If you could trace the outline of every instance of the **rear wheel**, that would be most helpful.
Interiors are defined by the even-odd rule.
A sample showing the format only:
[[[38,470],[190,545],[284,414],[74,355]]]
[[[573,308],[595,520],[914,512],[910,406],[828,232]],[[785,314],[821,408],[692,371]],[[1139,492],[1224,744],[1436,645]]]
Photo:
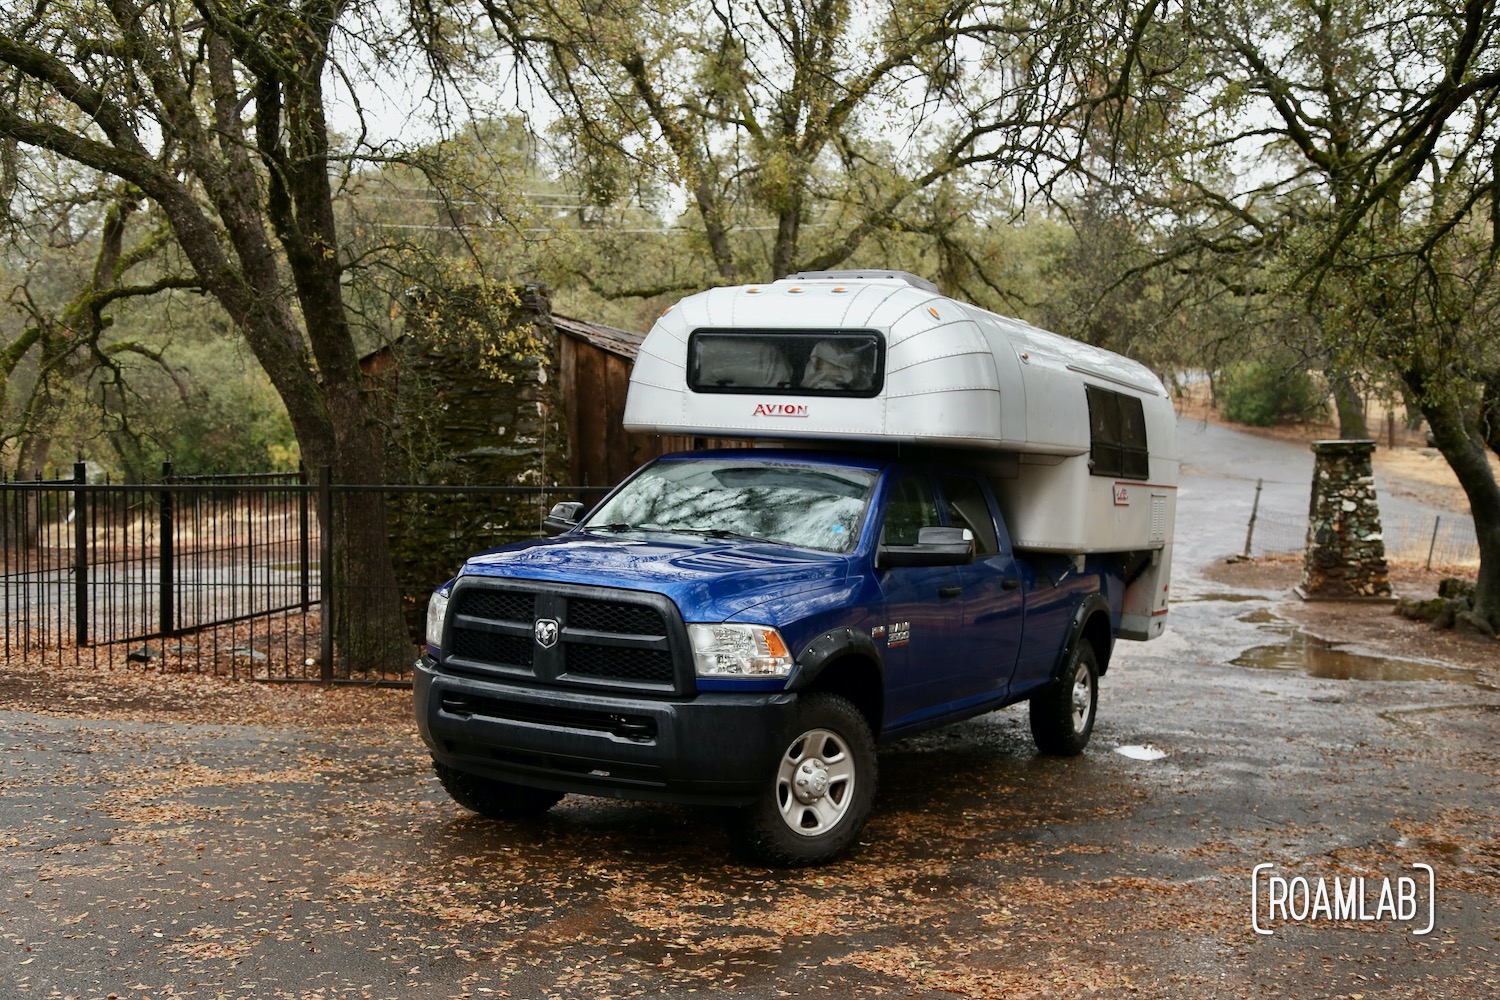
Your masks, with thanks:
[[[1092,643],[1080,637],[1071,649],[1063,670],[1055,681],[1030,701],[1030,727],[1037,747],[1043,754],[1069,756],[1082,753],[1090,739],[1097,706],[1098,676],[1097,657]]]
[[[485,817],[497,819],[521,819],[537,816],[545,812],[563,798],[563,792],[525,786],[459,771],[434,761],[434,770],[445,790],[460,805]]]
[[[778,759],[764,792],[740,815],[737,833],[750,854],[764,863],[784,867],[815,865],[833,860],[853,845],[867,819],[873,802],[877,768],[875,746],[866,719],[849,700],[832,694],[814,693],[800,698],[795,736]]]

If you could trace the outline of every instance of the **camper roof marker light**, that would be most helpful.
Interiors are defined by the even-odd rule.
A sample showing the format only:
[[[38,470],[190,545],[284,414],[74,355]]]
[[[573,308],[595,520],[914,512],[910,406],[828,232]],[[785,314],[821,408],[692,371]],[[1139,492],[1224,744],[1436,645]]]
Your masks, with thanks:
[[[747,294],[757,294],[762,290],[758,287],[751,287],[747,289]]]
[[[843,293],[847,292],[847,288],[843,286],[839,286],[832,289],[833,293]]]
[[[928,312],[936,319],[942,319],[938,311],[935,307],[929,307]]]
[[[800,293],[804,290],[799,286],[792,286],[788,291],[793,294]]]

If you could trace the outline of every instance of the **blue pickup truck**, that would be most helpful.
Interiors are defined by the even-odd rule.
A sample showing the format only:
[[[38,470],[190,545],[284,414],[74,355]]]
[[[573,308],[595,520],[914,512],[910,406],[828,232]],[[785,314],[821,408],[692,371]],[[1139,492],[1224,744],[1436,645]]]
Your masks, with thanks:
[[[779,866],[824,863],[854,844],[873,802],[879,743],[1027,700],[1036,744],[1045,754],[1080,754],[1092,733],[1098,688],[1117,638],[1152,640],[1165,630],[1178,465],[1173,404],[1158,377],[1135,361],[942,296],[930,282],[899,272],[814,272],[763,285],[717,288],[688,297],[665,312],[639,347],[622,422],[632,432],[749,439],[761,447],[670,454],[642,468],[585,515],[582,503],[559,504],[545,522],[552,536],[474,556],[430,601],[425,654],[415,668],[416,717],[442,783],[457,802],[486,816],[517,817],[546,810],[566,792],[737,806],[736,832],[754,857]]]
[[[778,865],[820,864],[853,844],[870,810],[876,783],[876,744],[1028,699],[1035,743],[1046,754],[1081,753],[1093,727],[1099,676],[1107,670],[1131,559],[1123,555],[1018,557],[985,476],[959,466],[835,452],[755,449],[683,453],[656,460],[624,483],[586,519],[549,538],[477,555],[431,599],[426,654],[416,669],[416,717],[443,784],[457,802],[486,816],[518,817],[548,809],[566,792],[741,806],[736,830],[754,857]]]

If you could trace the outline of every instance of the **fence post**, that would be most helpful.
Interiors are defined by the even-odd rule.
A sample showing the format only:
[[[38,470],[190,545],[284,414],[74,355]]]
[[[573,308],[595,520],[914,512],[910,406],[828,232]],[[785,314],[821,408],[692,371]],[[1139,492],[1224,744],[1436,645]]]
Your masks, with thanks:
[[[158,529],[159,547],[159,594],[158,598],[159,630],[164,637],[172,635],[175,631],[175,562],[173,497],[170,487],[172,472],[172,462],[164,461],[162,467],[162,478],[163,486],[159,496],[159,524]]]
[[[73,515],[74,524],[75,640],[78,646],[86,646],[89,641],[89,605],[88,594],[89,574],[88,551],[88,502],[86,490],[86,463],[80,459],[74,465],[74,481],[75,485]]]
[[[299,466],[299,482],[304,488],[299,491],[299,525],[300,533],[299,552],[300,574],[300,598],[302,610],[305,614],[310,606],[310,500],[309,491],[305,488],[308,484],[309,478],[305,466]]]
[[[1248,524],[1243,554],[1243,558],[1249,559],[1251,555],[1253,533],[1258,513],[1258,508],[1263,486],[1263,479],[1258,479],[1251,513]]]
[[[1430,571],[1441,519],[1441,516],[1435,516],[1435,520],[1433,533],[1426,562],[1426,570]]]
[[[318,498],[320,533],[320,594],[322,611],[320,678],[323,683],[331,683],[333,679],[334,621],[335,594],[337,582],[334,578],[333,563],[333,548],[332,473],[331,466],[324,465],[320,471]]]

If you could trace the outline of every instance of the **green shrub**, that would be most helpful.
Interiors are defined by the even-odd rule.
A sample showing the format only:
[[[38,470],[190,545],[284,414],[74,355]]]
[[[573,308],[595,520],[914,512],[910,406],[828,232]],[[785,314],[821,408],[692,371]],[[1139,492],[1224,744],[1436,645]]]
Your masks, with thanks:
[[[1324,392],[1304,369],[1259,362],[1248,362],[1236,366],[1226,372],[1223,389],[1223,415],[1230,421],[1256,426],[1271,426],[1282,423],[1307,421],[1321,415],[1325,408]]]

